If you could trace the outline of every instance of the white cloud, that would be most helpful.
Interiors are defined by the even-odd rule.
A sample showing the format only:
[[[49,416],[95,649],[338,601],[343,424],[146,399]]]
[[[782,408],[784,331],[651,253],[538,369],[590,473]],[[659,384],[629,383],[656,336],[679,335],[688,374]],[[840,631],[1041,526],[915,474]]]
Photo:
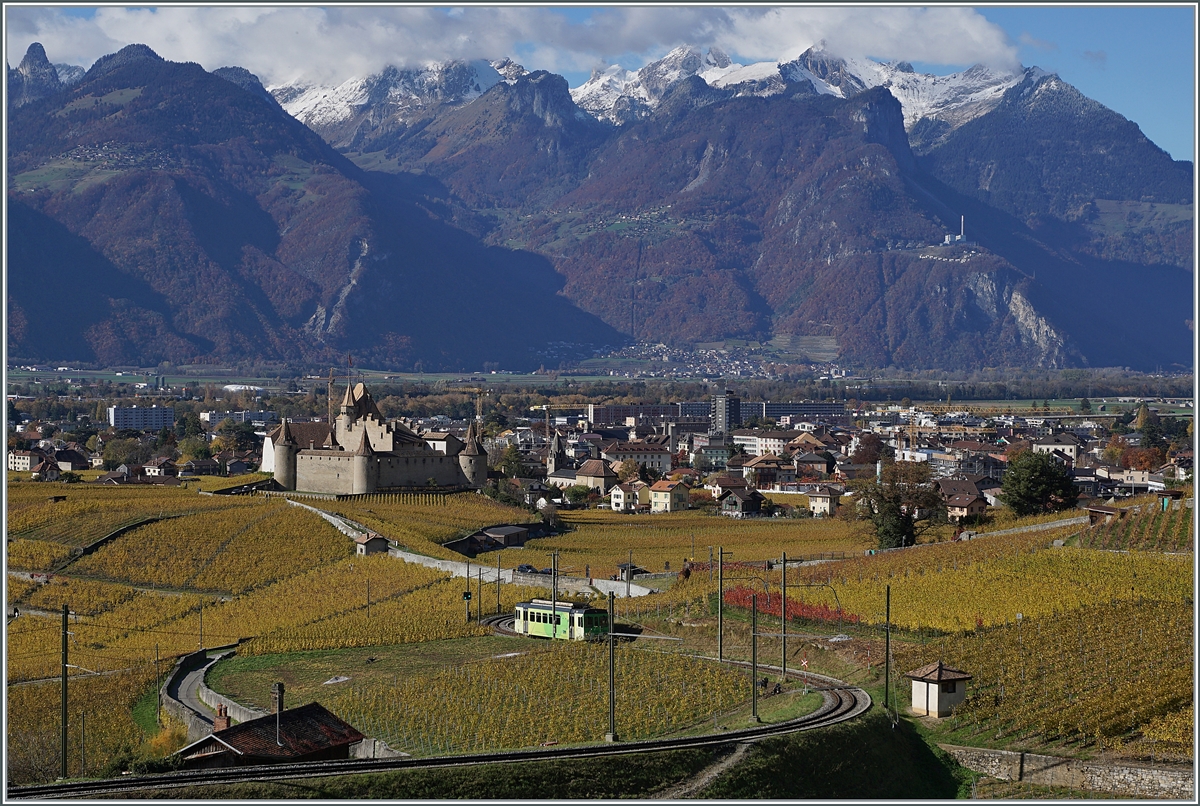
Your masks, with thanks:
[[[656,58],[679,44],[716,45],[747,61],[792,58],[821,39],[836,53],[947,64],[988,63],[1002,68],[1016,65],[1015,48],[1001,29],[968,8],[916,8],[613,7],[600,9],[585,23],[571,22],[564,14],[549,7],[459,7],[451,9],[422,7],[211,7],[101,8],[90,18],[64,15],[61,9],[6,6],[6,42],[10,63],[17,63],[31,42],[42,41],[51,60],[89,66],[95,59],[131,43],[144,43],[169,60],[197,62],[209,70],[228,65],[242,65],[270,84],[301,78],[325,83],[374,72],[388,64],[411,65],[456,58],[493,58],[520,53],[527,68],[560,72],[584,70],[623,59],[633,63]]]

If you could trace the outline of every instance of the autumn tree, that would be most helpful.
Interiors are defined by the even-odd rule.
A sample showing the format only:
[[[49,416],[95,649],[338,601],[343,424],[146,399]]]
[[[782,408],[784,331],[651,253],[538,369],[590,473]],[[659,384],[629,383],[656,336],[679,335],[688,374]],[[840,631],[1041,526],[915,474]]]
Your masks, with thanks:
[[[1143,471],[1152,471],[1165,464],[1165,455],[1160,448],[1137,447],[1125,449],[1120,456],[1119,463],[1124,468]]]
[[[1106,463],[1110,465],[1115,465],[1119,464],[1123,454],[1129,447],[1127,440],[1123,437],[1119,435],[1113,435],[1106,444],[1102,454]]]
[[[520,475],[523,471],[523,465],[520,451],[516,445],[509,445],[504,451],[499,461],[498,468],[503,472],[505,476],[516,477]]]
[[[1025,516],[1060,511],[1072,508],[1077,504],[1078,492],[1068,471],[1054,460],[1050,454],[1023,451],[1013,456],[1003,477],[1002,490],[999,498],[1019,516]]]
[[[931,481],[931,469],[927,463],[902,461],[889,464],[882,469],[880,480],[867,483],[858,488],[859,516],[873,523],[880,549],[903,547],[914,545],[918,536],[938,523],[945,510],[942,500]]]
[[[636,460],[628,459],[622,462],[617,472],[620,483],[625,483],[639,478],[639,474],[642,469],[641,465]]]
[[[856,447],[850,458],[853,464],[874,464],[881,459],[894,457],[894,450],[887,446],[877,434],[866,432],[859,436]]]

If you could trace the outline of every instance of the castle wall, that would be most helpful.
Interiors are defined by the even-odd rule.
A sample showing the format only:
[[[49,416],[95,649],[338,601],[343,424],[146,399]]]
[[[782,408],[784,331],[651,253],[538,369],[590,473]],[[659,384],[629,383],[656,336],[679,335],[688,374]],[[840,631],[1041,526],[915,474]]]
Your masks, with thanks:
[[[436,486],[464,486],[470,483],[463,471],[457,457],[448,457],[432,452],[428,455],[398,456],[376,456],[371,460],[376,463],[375,489],[394,487],[420,487],[429,486],[429,479],[434,479]]]
[[[320,492],[340,494],[351,494],[355,492],[353,485],[355,455],[348,452],[302,451],[296,458],[295,490],[303,492]]]
[[[431,477],[437,487],[473,486],[457,457],[449,457],[433,452],[423,455],[378,455],[367,458],[367,474],[356,483],[356,462],[362,459],[349,451],[304,451],[297,454],[295,490],[302,492],[318,492],[340,494],[361,494],[394,487],[428,487]]]

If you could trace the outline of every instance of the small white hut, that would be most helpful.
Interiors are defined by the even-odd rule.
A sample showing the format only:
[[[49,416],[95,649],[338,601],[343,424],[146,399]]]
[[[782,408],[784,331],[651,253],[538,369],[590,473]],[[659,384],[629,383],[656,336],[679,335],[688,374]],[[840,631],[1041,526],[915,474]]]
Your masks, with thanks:
[[[356,553],[359,555],[367,555],[379,553],[386,553],[388,550],[388,540],[379,534],[373,533],[361,534],[354,538],[356,545]]]
[[[940,660],[910,672],[904,675],[912,680],[912,710],[915,714],[942,718],[950,715],[954,707],[963,701],[966,695],[966,682],[973,677],[964,671],[947,667]]]

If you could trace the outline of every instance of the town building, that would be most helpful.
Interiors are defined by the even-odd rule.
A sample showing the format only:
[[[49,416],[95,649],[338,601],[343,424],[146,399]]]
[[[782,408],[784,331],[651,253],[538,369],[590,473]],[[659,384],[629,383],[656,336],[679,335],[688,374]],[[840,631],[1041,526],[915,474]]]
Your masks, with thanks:
[[[711,403],[709,433],[728,433],[742,424],[741,399],[731,391],[726,390],[714,396]]]
[[[612,469],[608,462],[600,459],[588,459],[575,472],[575,484],[586,486],[598,491],[601,495],[605,495],[612,487],[618,483],[618,476]]]
[[[835,489],[827,487],[820,487],[808,493],[809,505],[810,510],[814,516],[831,517],[835,515],[840,503],[840,493]]]
[[[155,405],[148,407],[141,407],[137,406],[127,407],[110,406],[107,410],[108,423],[111,428],[148,431],[159,431],[163,428],[173,428],[175,420],[175,413],[173,407],[160,407]]]
[[[604,447],[601,454],[603,459],[614,464],[620,464],[631,460],[649,469],[653,469],[660,474],[665,474],[671,470],[672,464],[672,454],[668,445],[645,442],[617,442]]]
[[[632,512],[650,507],[650,485],[638,480],[635,480],[614,486],[609,493],[611,508],[617,512]]]
[[[690,491],[685,483],[662,480],[657,482],[650,487],[651,498],[650,507],[652,513],[663,512],[673,512],[686,510],[688,506]]]

